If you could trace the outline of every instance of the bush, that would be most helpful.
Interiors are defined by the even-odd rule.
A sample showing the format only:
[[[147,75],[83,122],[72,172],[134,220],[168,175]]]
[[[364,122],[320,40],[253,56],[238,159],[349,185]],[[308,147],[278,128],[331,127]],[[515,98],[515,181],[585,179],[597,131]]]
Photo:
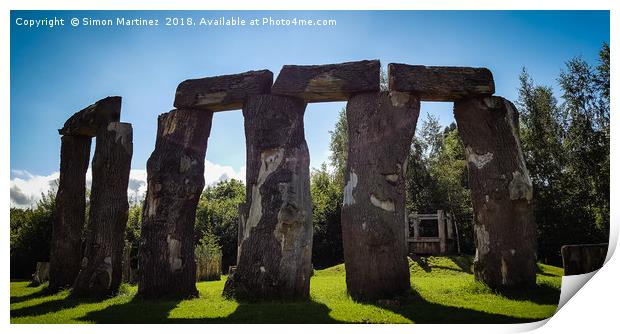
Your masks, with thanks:
[[[28,209],[10,208],[10,277],[16,279],[30,279],[36,268],[36,262],[49,262],[49,257],[55,201],[54,191],[50,191],[47,195],[43,194],[42,198],[37,204],[35,209]]]

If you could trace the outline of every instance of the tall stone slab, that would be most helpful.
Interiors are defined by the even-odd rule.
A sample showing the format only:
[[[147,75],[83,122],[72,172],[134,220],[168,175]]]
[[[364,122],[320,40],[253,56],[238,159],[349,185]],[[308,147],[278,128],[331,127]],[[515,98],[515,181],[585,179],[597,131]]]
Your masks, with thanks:
[[[77,136],[63,135],[61,139],[60,176],[56,198],[50,250],[49,288],[53,291],[72,286],[79,271],[82,251],[81,244],[82,229],[85,222],[85,215],[86,199],[85,195],[86,177],[90,157],[91,137],[85,136]]]
[[[532,185],[521,148],[519,135],[518,114],[513,104],[501,97],[484,97],[455,101],[454,111],[459,133],[463,141],[468,162],[469,180],[472,195],[476,252],[474,267],[475,278],[494,288],[519,287],[536,285],[536,225],[534,219],[532,201],[533,194]]]
[[[602,244],[589,244],[565,245],[561,247],[561,253],[563,262],[564,276],[585,274],[599,269],[604,265],[608,248],[607,242]]]
[[[346,108],[348,127],[348,158],[346,167],[344,197],[341,218],[346,274],[347,289],[352,298],[359,300],[366,300],[393,297],[407,292],[410,286],[405,235],[405,187],[404,178],[406,167],[406,162],[419,113],[420,103],[418,98],[408,93],[397,92],[355,94],[349,101]]]
[[[122,275],[122,256],[125,243],[125,231],[128,215],[128,202],[127,191],[133,151],[132,132],[132,126],[128,123],[112,122],[97,132],[97,143],[92,164],[93,179],[90,198],[89,220],[86,235],[86,247],[81,262],[81,269],[73,286],[72,295],[81,296],[101,297],[115,294],[120,286]]]
[[[312,208],[309,181],[309,154],[304,135],[303,119],[306,103],[301,99],[293,97],[266,95],[258,95],[248,99],[243,108],[247,151],[246,204],[240,209],[243,223],[239,255],[236,270],[227,280],[223,294],[231,297],[260,300],[304,299],[309,297],[309,286],[312,269],[311,259],[312,235]]]
[[[198,295],[195,285],[196,279],[196,264],[194,258],[195,241],[194,236],[194,224],[197,204],[205,184],[204,177],[204,167],[208,138],[210,134],[213,112],[204,110],[188,109],[177,109],[159,116],[156,146],[147,163],[148,186],[142,217],[141,237],[139,264],[138,295],[145,298],[168,297],[189,297]]]
[[[61,161],[59,187],[57,192],[52,235],[50,249],[50,290],[56,290],[72,286],[80,269],[80,264],[82,252],[82,231],[85,221],[85,175],[89,164],[91,140],[101,129],[106,127],[109,122],[119,122],[121,107],[121,96],[112,96],[104,98],[72,115],[58,131],[61,136]]]

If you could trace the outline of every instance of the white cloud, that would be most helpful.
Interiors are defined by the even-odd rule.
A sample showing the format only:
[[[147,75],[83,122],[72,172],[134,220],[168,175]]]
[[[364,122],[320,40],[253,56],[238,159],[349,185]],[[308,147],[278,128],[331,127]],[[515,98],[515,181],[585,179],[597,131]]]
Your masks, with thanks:
[[[23,170],[12,170],[13,177],[10,181],[10,206],[13,207],[23,208],[34,207],[41,198],[41,194],[57,190],[56,183],[59,177],[59,172],[55,172],[45,176],[38,175],[34,175],[27,171]],[[245,182],[245,166],[236,171],[233,167],[215,164],[209,161],[205,160],[205,185],[212,185],[220,181],[235,179]],[[132,169],[130,172],[130,178],[128,188],[128,194],[129,200],[135,202],[141,200],[145,196],[147,188],[147,174],[145,169]],[[90,188],[92,181],[92,176],[90,168],[86,176],[86,187]]]

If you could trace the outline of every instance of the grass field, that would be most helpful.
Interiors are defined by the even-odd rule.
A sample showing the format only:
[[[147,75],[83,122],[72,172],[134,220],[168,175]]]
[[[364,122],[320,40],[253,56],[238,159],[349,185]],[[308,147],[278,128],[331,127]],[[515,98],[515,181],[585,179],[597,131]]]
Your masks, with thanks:
[[[29,287],[29,282],[12,282],[10,289],[10,305],[11,323],[511,323],[535,321],[552,316],[556,309],[559,298],[562,269],[539,264],[537,287],[529,290],[497,293],[474,281],[471,271],[471,256],[420,258],[410,262],[411,278],[413,288],[410,296],[403,301],[371,304],[353,302],[346,293],[344,265],[340,265],[323,270],[317,270],[311,280],[311,300],[307,302],[285,303],[240,303],[220,297],[226,277],[219,281],[197,283],[200,298],[185,300],[145,301],[134,298],[136,286],[123,285],[118,296],[102,300],[67,298],[68,291],[50,295],[45,293],[45,286]]]

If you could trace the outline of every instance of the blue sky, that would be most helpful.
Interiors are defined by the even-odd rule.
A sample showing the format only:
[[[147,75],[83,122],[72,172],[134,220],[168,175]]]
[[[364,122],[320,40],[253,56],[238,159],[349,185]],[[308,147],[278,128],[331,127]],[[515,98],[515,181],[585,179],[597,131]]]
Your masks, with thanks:
[[[242,72],[257,69],[270,69],[276,77],[282,65],[335,63],[365,59],[380,59],[384,66],[391,62],[431,65],[483,66],[492,70],[496,85],[496,94],[515,100],[520,69],[525,66],[537,83],[553,86],[563,63],[571,57],[582,56],[593,64],[602,43],[609,41],[609,13],[605,11],[346,11],[293,12],[279,11],[231,12],[210,11],[198,12],[112,12],[85,12],[81,11],[35,12],[12,11],[11,16],[11,108],[10,113],[11,179],[50,175],[58,170],[60,141],[57,130],[71,114],[108,95],[123,95],[122,121],[134,123],[134,153],[132,169],[143,170],[155,143],[157,115],[171,110],[176,86],[184,79]],[[238,173],[245,164],[245,146],[241,111],[215,113],[206,160],[221,166],[228,166]],[[173,17],[212,18],[238,16],[249,20],[255,17],[337,19],[337,25],[328,27],[168,27],[160,25],[166,16]],[[311,166],[316,167],[327,158],[330,131],[344,103],[322,103],[308,105],[305,118],[306,136],[311,156]],[[127,17],[159,18],[160,27],[86,27],[28,28],[14,24],[17,18],[42,18],[54,16],[68,20],[74,17],[110,18]],[[433,113],[446,125],[452,121],[451,104],[424,103],[421,111]]]

